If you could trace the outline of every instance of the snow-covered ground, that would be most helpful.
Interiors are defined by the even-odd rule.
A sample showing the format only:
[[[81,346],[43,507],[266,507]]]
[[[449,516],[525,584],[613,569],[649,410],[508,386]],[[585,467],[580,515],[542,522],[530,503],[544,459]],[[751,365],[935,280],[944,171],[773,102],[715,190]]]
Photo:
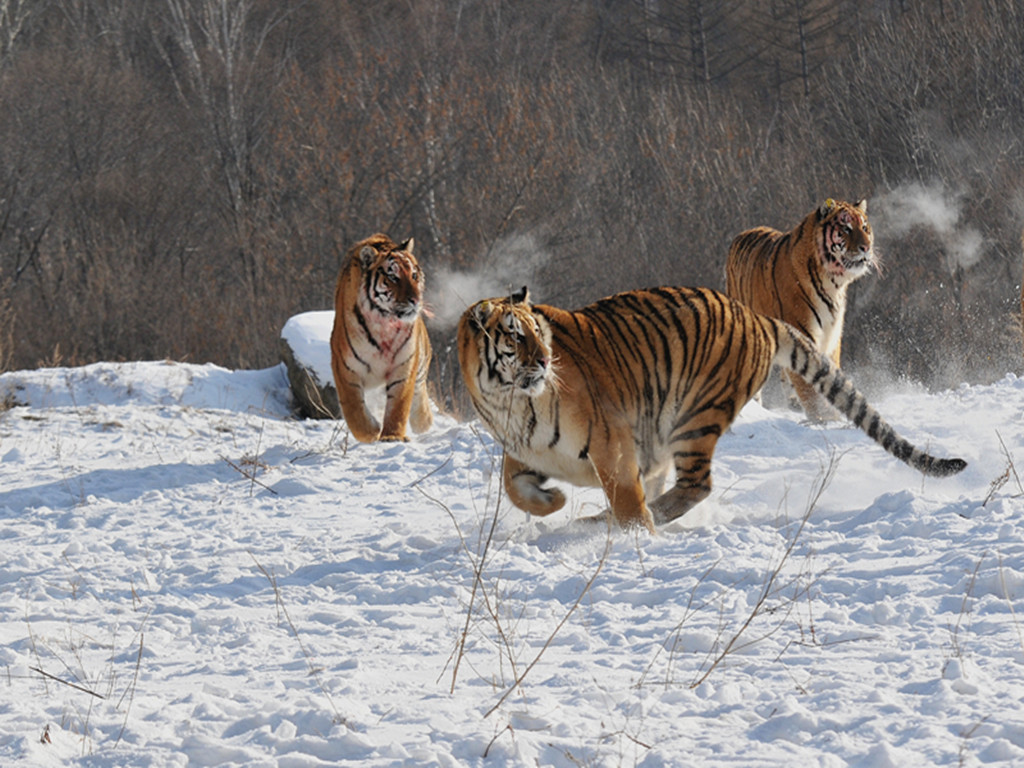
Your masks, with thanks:
[[[1024,764],[1024,492],[1015,472],[1024,470],[1024,381],[1011,375],[996,384],[941,393],[895,392],[874,403],[908,438],[940,455],[964,456],[970,466],[954,479],[929,479],[898,463],[854,428],[805,426],[797,415],[748,405],[718,448],[712,498],[653,538],[576,520],[603,508],[600,491],[575,489],[566,510],[544,521],[531,520],[502,499],[498,483],[499,451],[481,426],[439,415],[433,429],[405,444],[357,445],[341,423],[292,420],[283,368],[236,372],[209,365],[143,362],[6,373],[0,377],[0,582],[0,764],[54,766],[414,766],[886,766]]]

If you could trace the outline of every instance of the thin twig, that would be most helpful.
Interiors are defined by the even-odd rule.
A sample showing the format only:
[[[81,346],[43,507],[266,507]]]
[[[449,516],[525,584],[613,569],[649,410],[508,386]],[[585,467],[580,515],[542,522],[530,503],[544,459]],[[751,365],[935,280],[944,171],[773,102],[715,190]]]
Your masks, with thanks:
[[[1008,461],[1008,468],[1012,473],[1020,495],[1024,495],[1024,485],[1022,485],[1021,480],[1016,470],[1012,455],[1007,448],[998,430],[997,429],[996,434],[1001,446],[1001,448]]]
[[[503,630],[494,610],[490,606],[490,602],[483,587],[484,564],[490,551],[490,546],[498,526],[498,518],[500,507],[500,499],[496,502],[487,537],[478,560],[474,562],[472,554],[455,517],[449,507],[417,486],[418,490],[428,499],[434,502],[449,514],[457,531],[462,549],[471,560],[474,576],[464,626],[455,650],[455,659],[450,690],[453,694],[456,685],[460,665],[465,652],[470,626],[472,622],[473,608],[478,594],[482,594],[489,613],[495,620],[499,634],[509,651],[510,658],[514,669],[515,663],[511,656],[510,644],[504,637]]]
[[[248,552],[262,574],[266,577],[272,588],[275,596],[276,606],[279,612],[279,617],[283,615],[305,658],[310,675],[314,677],[318,686],[328,701],[335,714],[335,722],[348,727],[348,721],[339,711],[331,695],[323,681],[320,673],[321,669],[314,664],[312,655],[303,642],[294,623],[291,618],[283,601],[276,579],[256,558],[252,551]]]
[[[694,605],[698,590],[720,563],[722,558],[719,558],[700,576],[691,591],[682,619],[675,626],[669,634],[674,637],[668,650],[669,657],[666,663],[666,685],[670,682],[672,667],[675,660],[676,650],[679,645],[679,636],[685,623],[695,614],[709,604],[711,600],[703,601],[695,607]],[[646,679],[651,673],[655,662],[663,650],[666,650],[666,644],[661,644],[658,648],[642,674],[636,686],[638,689],[646,684]]]
[[[471,620],[471,610],[468,609],[465,623],[459,640],[449,658],[449,663],[454,656],[455,661],[450,689],[449,693],[453,693],[457,680],[458,670],[464,650]],[[460,541],[460,547],[472,561],[472,556],[458,522],[449,506],[429,494],[418,486],[414,486],[426,498],[437,505],[448,514],[452,521]],[[474,565],[475,578],[471,589],[470,604],[471,609],[479,580],[479,572]],[[444,669],[440,674],[444,675]]]
[[[491,748],[502,734],[503,734],[507,731],[514,736],[514,731],[510,723],[496,733],[488,744],[483,753],[483,758],[486,759]]]
[[[1011,597],[1009,593],[1005,579],[1005,574],[1003,566],[1002,554],[998,553],[999,565],[1000,585],[1002,589],[1003,595],[1006,600],[1022,651],[1024,651],[1024,635],[1022,635],[1020,623],[1017,618]]]
[[[222,460],[253,483],[259,486],[277,496],[278,492],[255,478],[255,472],[250,473],[222,455]],[[250,487],[250,496],[252,492]]]
[[[144,647],[144,633],[140,632],[138,653],[132,682],[130,688],[128,689],[129,697],[123,723],[116,740],[115,739],[114,748],[119,744],[125,731],[130,713],[139,676]],[[122,694],[122,701],[124,697]]]
[[[980,556],[975,566],[971,575],[962,601],[961,608],[954,626],[949,630],[951,635],[951,644],[954,657],[962,659],[964,651],[960,643],[959,635],[961,624],[965,616],[970,615],[971,611],[970,604],[976,581],[982,564],[987,554],[987,551]]]
[[[32,653],[39,665],[42,666],[42,662],[36,642],[35,634],[33,631],[31,622],[28,616],[28,604],[26,603],[25,608],[26,614],[25,618],[26,626],[29,638],[29,642]],[[50,693],[49,686],[46,678],[44,676],[44,685],[47,695]]]
[[[417,487],[419,484],[438,472],[450,463],[454,455],[453,451],[442,463],[426,474],[411,483],[406,487]]]
[[[779,561],[772,569],[766,578],[762,589],[754,606],[741,625],[701,675],[692,682],[690,688],[697,688],[733,653],[770,636],[781,626],[781,620],[776,628],[753,640],[741,644],[740,640],[750,628],[756,619],[764,613],[767,601],[776,591],[775,586],[786,563],[792,554],[801,535],[812,513],[825,490],[833,478],[838,465],[837,457],[833,451],[830,457],[829,463],[814,488],[806,510],[795,532],[790,539]],[[786,617],[793,610],[791,601]]]
[[[996,434],[1001,446],[1002,453],[1006,459],[1007,463],[1005,468],[1001,474],[991,481],[988,493],[982,503],[984,508],[1009,481],[1012,474],[1018,489],[1018,493],[1011,498],[1017,498],[1024,494],[1024,488],[1017,473],[1013,459],[1000,434],[997,429]]]
[[[44,677],[55,681],[69,687],[88,694],[96,698],[105,699],[106,697],[89,689],[74,683],[65,680],[49,673],[37,667],[29,667],[32,671],[36,672]]]
[[[503,490],[499,480],[499,489],[486,539],[478,551],[479,559],[475,559],[453,512],[445,503],[433,497],[418,486],[418,482],[413,484],[421,494],[444,510],[452,521],[460,540],[460,545],[472,565],[474,576],[466,612],[466,618],[458,641],[452,653],[455,660],[452,673],[450,692],[454,692],[462,659],[464,658],[473,616],[473,611],[478,595],[482,595],[487,612],[495,623],[499,637],[506,650],[515,678],[516,674],[516,663],[509,639],[506,637],[495,608],[491,606],[491,602],[483,585],[484,566],[490,552],[491,544],[498,526]],[[498,470],[499,479],[503,475],[503,465],[499,463]],[[494,475],[494,457],[492,453],[492,476]]]
[[[258,433],[256,450],[253,456],[253,464],[255,465],[260,454],[260,448],[265,425],[265,420],[263,420]],[[254,488],[256,482],[255,469],[250,476],[251,481],[249,494],[250,498],[253,496]],[[261,487],[268,487],[260,483]],[[272,491],[275,495],[276,495],[276,491]]]
[[[606,563],[612,544],[611,528],[609,523],[609,530],[603,553],[594,572],[588,580],[572,605],[556,626],[534,658],[526,667],[522,673],[516,677],[515,681],[489,710],[485,713],[484,718],[488,717],[501,706],[504,702],[522,683],[525,678],[540,660],[562,628],[580,605],[583,599],[589,592]]]

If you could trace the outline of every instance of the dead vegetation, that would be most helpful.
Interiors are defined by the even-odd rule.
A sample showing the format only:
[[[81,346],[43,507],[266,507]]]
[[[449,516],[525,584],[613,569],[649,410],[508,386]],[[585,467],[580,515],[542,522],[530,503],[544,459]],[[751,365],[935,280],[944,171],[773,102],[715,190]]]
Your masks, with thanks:
[[[536,2],[332,3],[321,0],[167,0],[158,3],[60,2],[15,4],[0,20],[0,312],[0,368],[29,368],[60,355],[65,363],[165,358],[254,368],[277,362],[279,329],[297,311],[328,308],[340,257],[352,242],[376,230],[417,237],[435,304],[443,274],[506,274],[504,259],[531,247],[527,278],[540,300],[572,306],[624,288],[670,283],[720,286],[726,245],[735,233],[758,223],[788,228],[825,197],[868,198],[886,271],[856,287],[843,346],[847,367],[881,369],[937,386],[998,376],[1020,361],[1019,346],[1005,331],[1019,299],[1021,194],[1024,148],[1016,138],[1024,113],[1024,9],[996,0],[941,3],[775,2],[770,11],[731,2],[592,2],[540,8]],[[460,395],[448,329],[435,322],[436,388],[451,402]],[[911,221],[885,213],[923,190],[942,203],[937,217]],[[468,282],[450,302],[476,299]]]

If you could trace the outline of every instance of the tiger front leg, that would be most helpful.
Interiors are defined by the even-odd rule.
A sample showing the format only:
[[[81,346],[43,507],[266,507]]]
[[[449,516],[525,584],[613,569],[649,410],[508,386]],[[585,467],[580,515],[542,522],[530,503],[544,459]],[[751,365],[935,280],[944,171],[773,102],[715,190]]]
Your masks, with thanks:
[[[647,507],[643,480],[636,457],[635,449],[630,435],[628,440],[612,441],[603,448],[592,451],[591,459],[610,504],[610,510],[617,524],[624,529],[640,526],[652,533],[656,532],[651,512]]]
[[[503,462],[503,479],[506,492],[514,505],[533,515],[545,516],[557,511],[564,506],[566,499],[564,493],[556,488],[546,488],[542,485],[548,481],[548,477],[513,458],[506,453]]]
[[[406,434],[415,388],[415,381],[406,376],[387,382],[386,391],[387,399],[385,409],[383,425],[380,436],[380,441],[406,442],[408,439]]]
[[[353,436],[361,442],[368,443],[375,442],[380,437],[381,425],[366,407],[364,390],[361,385],[341,380],[336,377],[335,383],[344,419]]]
[[[816,424],[821,424],[841,418],[839,414],[831,405],[826,398],[807,382],[792,371],[787,371],[788,375],[792,384],[795,393],[809,421]]]

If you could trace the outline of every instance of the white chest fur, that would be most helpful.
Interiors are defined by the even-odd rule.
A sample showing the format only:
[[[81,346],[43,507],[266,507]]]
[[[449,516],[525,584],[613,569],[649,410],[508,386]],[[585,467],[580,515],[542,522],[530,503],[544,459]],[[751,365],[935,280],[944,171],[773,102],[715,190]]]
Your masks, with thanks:
[[[406,349],[411,339],[416,318],[405,319],[381,313],[362,302],[360,308],[363,320],[354,333],[353,350],[365,369],[365,386],[370,387],[381,385],[387,381],[394,370],[408,360],[408,353]]]
[[[833,280],[826,278],[826,285],[832,289],[828,301],[818,297],[815,308],[816,315],[820,324],[820,328],[814,339],[818,350],[828,355],[834,351],[841,340],[843,329],[845,311],[847,287],[846,283],[838,284]]]

